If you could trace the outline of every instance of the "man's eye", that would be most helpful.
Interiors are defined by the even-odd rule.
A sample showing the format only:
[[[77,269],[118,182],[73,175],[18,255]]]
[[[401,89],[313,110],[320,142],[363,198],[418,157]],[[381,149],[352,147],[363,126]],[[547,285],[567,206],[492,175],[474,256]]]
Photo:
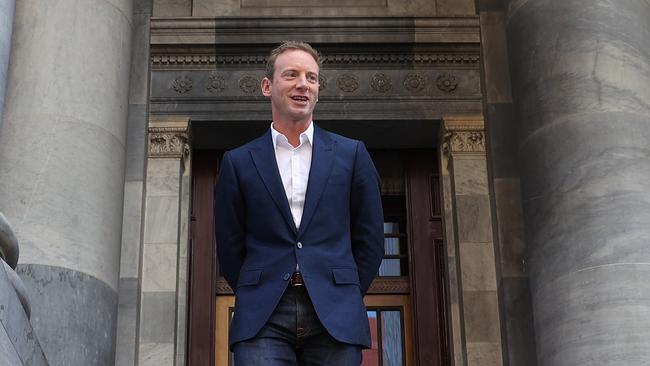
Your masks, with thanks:
[[[284,74],[284,77],[287,78],[294,78],[296,77],[296,73],[294,72],[288,72]]]
[[[318,81],[318,77],[314,75],[310,75],[309,77],[308,75],[308,80],[313,83],[317,83]]]

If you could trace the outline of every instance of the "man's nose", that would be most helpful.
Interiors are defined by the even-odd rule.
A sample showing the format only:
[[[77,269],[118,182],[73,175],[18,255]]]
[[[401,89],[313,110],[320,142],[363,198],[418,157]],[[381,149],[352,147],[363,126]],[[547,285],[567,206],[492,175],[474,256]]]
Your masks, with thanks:
[[[309,85],[308,84],[306,75],[299,75],[297,79],[296,87],[301,89],[308,88]]]

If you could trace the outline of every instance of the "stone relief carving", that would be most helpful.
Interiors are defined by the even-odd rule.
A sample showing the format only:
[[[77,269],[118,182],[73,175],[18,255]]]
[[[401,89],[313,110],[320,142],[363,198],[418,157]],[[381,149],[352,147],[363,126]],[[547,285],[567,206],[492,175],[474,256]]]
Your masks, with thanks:
[[[458,85],[456,78],[453,74],[449,73],[444,73],[437,77],[436,83],[437,87],[441,90],[448,93],[453,94],[456,89]]]
[[[461,54],[441,53],[436,54],[421,54],[401,55],[389,54],[343,55],[332,55],[323,57],[323,64],[391,64],[446,65],[474,65],[478,67],[480,58],[478,54],[474,53]],[[160,68],[186,66],[242,65],[263,66],[266,62],[266,55],[224,55],[186,54],[182,55],[174,54],[157,54],[151,56],[152,68]]]
[[[480,131],[449,131],[445,133],[444,138],[447,148],[451,152],[485,152],[485,139],[484,132]]]
[[[420,92],[424,90],[426,86],[426,79],[419,74],[413,73],[408,73],[405,77],[403,83],[404,88],[408,91],[413,92]]]
[[[347,92],[353,92],[358,89],[359,85],[359,79],[356,75],[347,73],[340,75],[337,79],[337,84],[340,90]]]
[[[149,128],[149,153],[150,157],[181,157],[185,158],[189,153],[190,147],[188,141],[187,133],[185,129],[171,128]]]
[[[486,153],[485,138],[484,123],[482,118],[472,118],[452,117],[443,120],[444,130],[442,149],[445,154],[458,153]]]
[[[327,86],[327,82],[323,75],[319,75],[319,91],[323,91],[326,87]]]
[[[256,78],[250,75],[246,75],[239,79],[239,86],[242,91],[246,94],[253,94],[257,92],[260,88],[260,81]]]
[[[213,74],[209,77],[206,88],[209,92],[214,94],[218,94],[224,91],[225,87],[225,80],[223,76]]]
[[[387,75],[383,73],[376,73],[371,80],[371,87],[376,91],[382,93],[388,92],[392,87],[392,83],[391,78]]]
[[[177,93],[182,94],[189,92],[193,87],[193,83],[192,79],[186,76],[179,76],[181,77],[177,77],[174,81],[173,80],[171,86]]]

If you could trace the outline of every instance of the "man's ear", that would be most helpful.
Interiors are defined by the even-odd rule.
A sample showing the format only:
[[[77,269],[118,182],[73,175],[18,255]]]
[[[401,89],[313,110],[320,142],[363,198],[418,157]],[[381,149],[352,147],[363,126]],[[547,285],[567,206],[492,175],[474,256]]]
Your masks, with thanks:
[[[261,90],[263,95],[267,97],[271,97],[272,82],[268,77],[264,77],[261,82]]]

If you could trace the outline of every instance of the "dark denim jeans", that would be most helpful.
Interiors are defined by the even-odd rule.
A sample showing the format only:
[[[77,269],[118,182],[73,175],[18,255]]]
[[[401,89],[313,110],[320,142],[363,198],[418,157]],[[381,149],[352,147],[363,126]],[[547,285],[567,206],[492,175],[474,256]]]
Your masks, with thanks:
[[[255,338],[234,344],[234,366],[360,366],[362,350],[360,346],[347,344],[339,342],[330,336],[317,317],[312,303],[304,286],[294,287],[289,286],[269,320]]]

